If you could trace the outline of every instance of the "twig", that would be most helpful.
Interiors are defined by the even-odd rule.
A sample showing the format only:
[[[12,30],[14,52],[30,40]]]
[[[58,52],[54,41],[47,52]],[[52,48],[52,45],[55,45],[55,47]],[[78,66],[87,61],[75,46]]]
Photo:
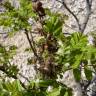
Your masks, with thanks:
[[[0,32],[0,34],[8,34],[8,32]]]
[[[37,59],[39,60],[39,56],[37,55],[36,51],[33,46],[29,37],[28,32],[25,28],[25,34],[29,43],[32,50]]]
[[[55,0],[61,3],[67,10],[75,19],[77,23],[79,30],[81,33],[84,33],[84,29],[85,30],[88,23],[91,12],[92,0],[86,0],[86,4],[87,14],[85,17],[85,19],[83,24],[82,26],[79,22],[79,20],[75,14],[69,9],[64,0],[60,1],[61,0]]]
[[[73,28],[66,24],[64,24],[64,25],[72,30],[77,32],[77,30]]]
[[[85,17],[83,25],[81,27],[81,32],[84,33],[84,29],[85,30],[88,23],[91,12],[92,0],[90,1],[91,0],[86,0],[86,4],[87,14]]]
[[[38,55],[32,44],[28,34],[28,32],[25,28],[25,34],[27,37],[27,39],[33,52],[37,60],[38,60],[39,64],[43,64],[44,62],[45,61],[41,58],[43,57],[38,56]]]
[[[77,23],[79,30],[77,31],[81,31],[81,26],[79,22],[79,20],[75,14],[69,9],[64,0],[60,1],[61,0],[55,0],[61,3],[67,10],[75,19]]]
[[[13,75],[9,76],[7,71],[6,70],[4,66],[0,66],[0,70],[6,74],[9,78],[11,77],[15,79],[15,80],[18,79],[16,75]],[[19,79],[20,83],[24,89],[27,89],[24,83],[22,83]]]
[[[32,33],[30,31],[31,40],[34,47],[34,50],[37,50],[35,48],[35,44]]]
[[[30,82],[29,79],[20,73],[18,73],[18,74],[29,82]]]

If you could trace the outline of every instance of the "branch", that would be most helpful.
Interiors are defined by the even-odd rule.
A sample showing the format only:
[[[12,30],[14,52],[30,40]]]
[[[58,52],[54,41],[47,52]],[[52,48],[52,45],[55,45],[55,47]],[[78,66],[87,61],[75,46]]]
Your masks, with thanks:
[[[65,25],[64,23],[65,27],[69,28],[74,31],[78,31],[77,30],[71,27],[65,23]]]
[[[75,14],[69,9],[64,0],[60,1],[61,0],[55,0],[61,3],[66,9],[75,19],[77,23],[79,30],[80,32],[81,30],[81,26],[79,22],[79,20]]]
[[[67,10],[75,19],[76,21],[80,32],[84,33],[84,29],[85,30],[88,23],[91,12],[92,0],[86,0],[86,4],[87,14],[85,18],[84,22],[82,26],[81,25],[79,22],[79,20],[75,14],[69,9],[64,0],[60,1],[61,0],[55,0],[61,3]]]
[[[41,56],[40,58],[37,53],[35,48],[33,46],[30,39],[28,34],[28,30],[25,29],[25,34],[29,43],[31,48],[33,52],[36,57],[37,61],[38,59],[39,64],[43,64],[44,62],[44,61]]]
[[[0,34],[8,34],[8,32],[0,32]]]
[[[18,73],[19,75],[29,82],[30,82],[29,79],[20,73]]]
[[[6,68],[4,66],[0,66],[0,71],[4,72],[9,78],[11,77],[15,79],[15,80],[18,79],[17,76],[13,75],[9,76],[7,70],[6,72]],[[24,83],[22,83],[19,79],[20,83],[25,90],[26,88],[26,87]]]
[[[30,46],[35,56],[36,56],[37,60],[39,60],[39,56],[37,55],[36,51],[31,43],[31,41],[28,34],[28,32],[25,28],[25,34],[29,43]]]
[[[90,1],[91,0],[86,0],[86,4],[87,14],[84,21],[83,25],[81,27],[81,32],[84,33],[84,29],[85,30],[88,23],[91,12],[92,0]]]
[[[34,38],[32,34],[32,32],[30,32],[31,40],[34,47],[34,50],[36,50],[35,45],[36,45],[33,38]]]

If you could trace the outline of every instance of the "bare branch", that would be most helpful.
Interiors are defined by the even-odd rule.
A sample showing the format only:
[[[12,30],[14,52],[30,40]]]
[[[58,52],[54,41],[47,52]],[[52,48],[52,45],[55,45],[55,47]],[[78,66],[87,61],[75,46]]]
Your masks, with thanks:
[[[89,20],[91,12],[92,0],[90,1],[91,0],[86,0],[86,8],[87,14],[86,14],[84,22],[82,26],[81,27],[81,32],[84,33],[84,29],[85,30]]]
[[[29,79],[20,73],[18,73],[19,75],[29,82],[30,82]]]
[[[8,32],[0,32],[0,34],[8,34]]]
[[[36,43],[35,45],[34,38],[31,31],[30,32],[31,40],[35,50],[36,50],[35,47]]]
[[[7,70],[6,72],[6,68],[4,66],[0,66],[0,71],[4,72],[9,78],[11,77],[15,79],[15,80],[18,79],[16,75],[13,75],[9,76]],[[26,87],[24,83],[22,83],[19,79],[20,83],[25,90],[26,88]]]
[[[77,23],[79,30],[77,30],[83,33],[84,33],[84,29],[85,30],[89,20],[91,12],[92,0],[86,0],[86,9],[87,13],[85,17],[83,25],[80,24],[79,20],[75,14],[70,10],[70,7],[69,9],[64,0],[60,1],[61,0],[55,0],[61,3],[67,10],[75,19]]]
[[[29,43],[32,50],[37,59],[39,60],[39,58],[36,52],[36,51],[31,43],[31,41],[28,34],[28,32],[25,28],[25,34]]]
[[[69,9],[64,0],[60,1],[61,0],[55,0],[61,3],[66,9],[75,19],[77,23],[78,27],[79,30],[77,31],[81,31],[81,26],[79,22],[79,20],[75,14],[70,10],[70,7]]]
[[[77,30],[76,29],[71,27],[65,23],[64,26],[68,28],[69,28],[74,31],[79,31]]]
[[[40,64],[42,64],[44,62],[42,58],[39,56],[38,57],[37,51],[32,44],[30,39],[29,36],[28,32],[25,28],[25,34],[29,43],[32,50],[35,56],[39,63]]]

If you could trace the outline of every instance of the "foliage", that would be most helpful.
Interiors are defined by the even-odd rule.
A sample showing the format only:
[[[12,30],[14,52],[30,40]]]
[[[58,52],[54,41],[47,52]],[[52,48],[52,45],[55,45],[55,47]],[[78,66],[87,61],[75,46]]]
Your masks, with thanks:
[[[63,33],[62,28],[65,23],[66,17],[68,20],[68,16],[62,14],[54,13],[47,9],[44,9],[47,16],[44,17],[40,15],[42,14],[40,13],[45,12],[40,10],[34,11],[31,0],[20,0],[20,8],[17,9],[12,6],[9,2],[5,2],[2,6],[6,7],[6,11],[2,13],[0,13],[0,26],[4,26],[5,28],[9,27],[12,34],[17,31],[23,30],[30,45],[30,48],[25,50],[28,51],[32,52],[28,49],[31,49],[34,54],[34,63],[40,62],[40,68],[38,69],[42,76],[38,81],[34,80],[33,81],[29,80],[28,85],[25,85],[17,78],[18,70],[17,66],[12,65],[11,66],[10,61],[15,53],[17,48],[16,46],[11,46],[7,49],[6,46],[2,46],[0,43],[0,71],[3,71],[9,77],[11,77],[18,80],[14,80],[13,82],[5,81],[3,82],[1,79],[0,90],[0,96],[72,96],[72,89],[68,88],[67,85],[61,84],[62,83],[56,81],[58,73],[60,75],[61,72],[65,72],[68,70],[72,70],[75,78],[78,83],[82,80],[81,74],[81,70],[84,69],[84,73],[86,77],[86,80],[91,81],[92,79],[92,72],[93,72],[92,68],[95,70],[95,67],[94,67],[96,59],[96,50],[95,46],[88,44],[89,43],[88,38],[88,36],[83,34],[84,33],[76,32],[72,33],[67,36]],[[36,23],[39,22],[41,26],[37,31],[38,35],[39,36],[37,41],[32,37],[32,33],[30,33],[32,29],[32,25],[28,22],[29,18],[30,18],[34,19]],[[53,87],[52,88],[51,91],[47,91],[49,86]],[[31,65],[31,61],[29,58],[28,60]],[[39,6],[41,9],[43,10],[41,6]],[[30,41],[30,37],[31,35],[31,39]]]
[[[71,92],[71,90],[67,89],[64,88],[64,86],[60,86],[59,84],[52,80],[47,80],[45,81],[41,80],[38,82],[34,81],[30,82],[30,85],[26,87],[28,87],[29,88],[25,90],[22,86],[18,80],[14,80],[16,81],[11,82],[13,83],[9,82],[0,82],[0,96],[66,96],[63,94],[67,94],[67,91]],[[49,89],[47,89],[49,85],[53,85],[54,86],[54,90],[53,88],[49,93],[48,90]]]

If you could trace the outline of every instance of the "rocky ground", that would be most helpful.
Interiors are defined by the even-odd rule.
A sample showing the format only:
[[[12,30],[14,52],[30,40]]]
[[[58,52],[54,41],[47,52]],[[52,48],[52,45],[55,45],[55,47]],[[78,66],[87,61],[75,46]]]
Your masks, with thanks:
[[[24,33],[23,32],[19,32],[14,36],[10,38],[6,36],[8,35],[6,34],[0,34],[0,43],[2,43],[4,45],[16,45],[18,48],[17,53],[14,57],[12,61],[12,64],[16,64],[20,70],[20,73],[29,78],[34,79],[36,75],[36,73],[33,67],[33,65],[27,65],[27,59],[33,56],[33,53],[25,52],[24,50],[29,47],[28,41],[27,41]],[[69,17],[69,18],[66,22],[66,24],[63,29],[64,32],[73,32],[78,30],[76,21],[75,20],[73,16],[68,12],[67,11],[62,5],[54,0],[42,0],[43,4],[44,2],[44,7],[48,7],[49,8],[53,10],[51,11],[57,11],[68,15]],[[74,13],[75,14],[76,14],[79,19],[81,24],[83,24],[84,18],[86,18],[86,7],[85,0],[65,0],[68,6]],[[85,30],[85,33],[90,33],[88,32],[94,31],[95,33],[96,27],[96,0],[93,0],[92,7],[92,13],[89,20],[88,24]],[[67,83],[70,85],[70,80],[71,82],[72,84],[72,78],[70,79],[68,78],[72,75],[70,74],[67,75],[69,76],[65,76],[64,79],[65,80],[69,80]],[[76,91],[77,90],[81,88],[74,86],[77,84],[77,86],[79,85],[76,82],[75,83],[73,78],[73,80],[74,83],[73,84],[72,87],[76,87],[74,90]],[[25,81],[24,78],[22,78],[20,79],[24,82]],[[5,32],[4,31],[4,30],[2,31],[2,27],[0,32]],[[16,3],[15,6],[17,6]],[[78,95],[73,95],[76,96]]]

